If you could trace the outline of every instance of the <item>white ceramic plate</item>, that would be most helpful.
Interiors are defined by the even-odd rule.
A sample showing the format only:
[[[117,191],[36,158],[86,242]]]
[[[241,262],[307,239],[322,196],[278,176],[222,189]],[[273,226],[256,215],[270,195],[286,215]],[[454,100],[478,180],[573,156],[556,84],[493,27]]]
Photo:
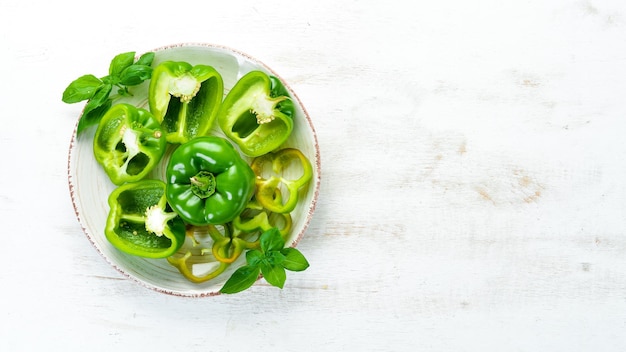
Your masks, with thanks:
[[[109,211],[107,201],[109,195],[115,188],[93,156],[93,138],[95,127],[77,137],[75,129],[70,145],[68,164],[69,190],[78,220],[89,240],[106,261],[125,276],[148,288],[167,294],[196,297],[215,295],[233,271],[244,262],[243,256],[224,273],[215,279],[199,284],[190,282],[164,259],[146,259],[125,254],[119,251],[108,242],[104,234],[105,222]],[[292,213],[293,223],[292,230],[287,242],[287,246],[295,246],[305,233],[314,211],[320,187],[320,153],[314,128],[310,118],[297,96],[285,81],[281,79],[294,101],[296,108],[293,133],[283,147],[296,147],[311,161],[314,173],[311,182],[300,193],[297,207]],[[166,60],[186,61],[192,64],[205,64],[213,66],[223,76],[225,95],[240,77],[252,70],[260,70],[279,78],[281,77],[259,61],[247,55],[227,47],[204,44],[187,43],[158,48],[153,51],[156,53],[153,67]],[[129,102],[148,109],[147,94],[149,82],[144,83],[132,89],[134,96]],[[165,158],[152,176],[161,177],[167,158]],[[211,134],[224,136],[218,127],[213,127]]]

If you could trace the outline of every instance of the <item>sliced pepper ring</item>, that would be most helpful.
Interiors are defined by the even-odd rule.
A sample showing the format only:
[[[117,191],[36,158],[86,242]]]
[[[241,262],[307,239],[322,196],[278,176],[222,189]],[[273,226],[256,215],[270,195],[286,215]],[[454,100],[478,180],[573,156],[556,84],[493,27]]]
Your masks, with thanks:
[[[265,208],[255,199],[253,199],[248,204],[244,210],[232,221],[233,227],[246,233],[253,233],[258,232],[259,234],[276,227],[284,240],[290,232],[292,227],[292,219],[290,213],[274,213]],[[279,188],[275,188],[277,202],[282,202]]]
[[[312,166],[309,161],[302,152],[294,148],[286,148],[278,151],[269,153],[256,158],[252,162],[251,167],[256,176],[256,199],[263,207],[274,213],[287,213],[292,211],[296,207],[298,199],[298,190],[310,182],[313,172]],[[290,162],[298,161],[302,170],[302,175],[296,179],[290,179],[288,170]],[[283,199],[279,190],[283,188],[288,191],[288,195],[287,199]],[[266,168],[269,164],[270,168]]]
[[[244,250],[249,249],[254,249],[259,247],[259,240],[251,242],[241,237],[244,233],[233,228],[228,224],[224,224],[223,229],[224,233],[220,232],[216,226],[212,225],[208,225],[209,234],[214,242],[212,249],[212,254],[218,261],[229,264],[237,260]]]
[[[218,267],[213,270],[206,273],[200,276],[193,273],[193,266],[197,264],[201,264],[204,262],[198,262],[193,259],[191,251],[187,251],[182,257],[176,257],[172,256],[167,258],[167,261],[172,265],[177,268],[182,275],[190,281],[196,283],[200,283],[208,281],[218,276],[222,273],[228,268],[229,264],[223,262],[219,262]]]
[[[167,258],[168,262],[179,270],[182,275],[191,282],[200,283],[208,281],[215,278],[224,272],[230,264],[222,261],[217,261],[212,269],[199,275],[194,274],[193,266],[208,264],[214,260],[207,254],[211,252],[208,248],[203,247],[196,237],[196,232],[199,228],[192,226],[186,230],[186,238],[184,246],[179,252]]]
[[[225,271],[230,265],[237,260],[246,249],[258,249],[260,245],[258,240],[251,242],[243,238],[248,234],[231,227],[230,224],[221,225],[222,231],[216,225],[200,226],[188,226],[186,233],[186,238],[184,247],[177,253],[167,258],[168,262],[179,270],[182,275],[190,281],[196,283],[201,283],[215,278]],[[205,264],[213,264],[211,269],[199,275],[195,274],[193,268],[197,265],[207,265]]]

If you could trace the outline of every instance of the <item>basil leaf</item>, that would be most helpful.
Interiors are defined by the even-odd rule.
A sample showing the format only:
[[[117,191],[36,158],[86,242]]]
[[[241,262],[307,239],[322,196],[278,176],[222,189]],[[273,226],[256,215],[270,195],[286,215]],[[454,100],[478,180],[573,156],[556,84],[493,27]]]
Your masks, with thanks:
[[[303,254],[298,250],[294,248],[285,248],[280,251],[285,257],[285,259],[282,263],[282,266],[286,269],[292,271],[302,271],[308,268],[309,264]]]
[[[87,102],[83,111],[83,115],[87,114],[91,111],[103,105],[108,99],[110,93],[112,89],[112,85],[106,84],[100,87],[96,92],[92,98]]]
[[[285,242],[282,238],[278,229],[277,228],[273,228],[261,234],[260,238],[260,242],[261,250],[265,253],[272,251],[279,251],[285,246]]]
[[[123,96],[132,96],[132,95],[129,90],[127,86],[123,86],[123,87],[118,89],[117,91],[118,95]]]
[[[98,124],[104,115],[112,105],[112,102],[109,98],[105,103],[87,113],[87,114],[83,113],[78,123],[77,130],[77,135],[80,135],[84,130],[93,125]]]
[[[66,103],[74,103],[89,99],[93,97],[99,87],[103,85],[102,81],[93,75],[89,74],[80,77],[70,83],[63,93],[62,101]]]
[[[135,52],[128,52],[126,53],[122,53],[115,56],[112,60],[110,64],[109,71],[109,75],[114,77],[118,77],[124,69],[133,64],[135,55]]]
[[[261,272],[265,280],[270,284],[274,286],[282,289],[286,280],[286,274],[285,270],[282,266],[278,265],[261,265]]]
[[[246,265],[237,269],[227,281],[224,285],[220,290],[221,293],[231,294],[235,293],[240,292],[247,289],[253,285],[258,278],[259,274],[259,266],[254,266]]]
[[[286,258],[281,252],[277,251],[272,251],[266,254],[266,261],[272,265],[280,265],[284,262]]]
[[[134,64],[141,65],[151,66],[155,56],[155,53],[153,52],[149,52],[144,54],[137,60],[138,61]]]
[[[259,264],[264,258],[263,254],[260,251],[256,250],[250,250],[246,252],[246,261],[249,265],[254,266],[258,266]]]
[[[137,85],[143,82],[151,77],[153,69],[149,66],[143,65],[131,65],[123,70],[120,74],[120,83],[124,85],[131,86]]]

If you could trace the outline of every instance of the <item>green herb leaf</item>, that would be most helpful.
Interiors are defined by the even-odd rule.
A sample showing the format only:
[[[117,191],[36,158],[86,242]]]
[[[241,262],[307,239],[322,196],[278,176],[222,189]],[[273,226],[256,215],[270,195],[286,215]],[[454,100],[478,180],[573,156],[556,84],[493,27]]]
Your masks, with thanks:
[[[261,234],[260,238],[260,242],[261,250],[265,253],[272,251],[279,251],[285,246],[285,242],[280,234],[279,230],[277,228],[273,228]]]
[[[129,88],[125,86],[123,87],[118,89],[117,91],[118,95],[123,96],[132,96],[132,95],[128,89]]]
[[[98,89],[94,95],[87,103],[84,108],[77,127],[77,134],[81,133],[85,129],[90,126],[97,124],[112,104],[112,100],[108,98],[112,88],[111,84],[105,84],[98,88]]]
[[[266,259],[264,260],[271,265],[282,265],[286,258],[280,251],[271,251],[265,254]]]
[[[253,285],[258,278],[260,270],[258,266],[254,266],[246,265],[238,268],[226,282],[219,292],[229,294],[240,292],[247,289]]]
[[[75,103],[92,98],[100,86],[104,83],[99,79],[93,75],[89,74],[90,75],[84,75],[70,83],[63,93],[62,101],[66,103]]]
[[[136,65],[136,64],[128,67],[123,70],[120,74],[120,83],[124,85],[131,86],[137,85],[143,82],[151,77],[153,69],[149,66],[145,65]]]
[[[261,250],[255,249],[251,249],[246,252],[246,259],[247,265],[237,269],[227,281],[220,292],[225,293],[235,293],[240,292],[252,286],[257,279],[259,274],[262,274],[266,282],[275,287],[283,288],[286,280],[286,270],[295,271],[302,271],[309,267],[309,263],[304,257],[301,252],[294,248],[284,248],[285,242],[277,228],[273,228],[261,234],[260,239],[260,244]]]
[[[283,248],[280,252],[285,256],[285,260],[282,263],[283,267],[288,270],[293,271],[302,271],[308,268],[309,264],[303,254],[298,250],[294,248]]]
[[[153,52],[148,52],[141,55],[141,56],[137,61],[135,64],[138,65],[142,65],[151,66],[155,56],[155,53]]]
[[[274,286],[282,289],[286,280],[286,273],[284,268],[280,265],[263,265],[266,263],[262,263],[260,267],[263,276],[266,282]]]
[[[115,56],[112,60],[110,64],[109,71],[109,75],[113,77],[119,77],[122,71],[133,64],[135,55],[135,52],[125,52],[127,53],[122,53]]]
[[[79,120],[77,128],[77,135],[79,135],[86,129],[91,126],[98,124],[104,115],[112,105],[112,102],[109,98],[104,104],[92,110],[86,114],[83,114]]]
[[[108,84],[104,84],[99,88],[91,99],[87,103],[83,111],[83,115],[88,114],[93,110],[103,105],[108,99],[110,93],[112,89],[112,85]]]
[[[246,252],[246,262],[251,266],[258,266],[260,263],[264,258],[264,256],[260,251],[256,250],[250,250]]]
[[[120,96],[133,96],[127,87],[137,85],[151,78],[153,68],[150,67],[154,59],[155,54],[151,52],[143,54],[134,64],[135,52],[127,52],[116,55],[111,61],[109,68],[109,75],[99,78],[91,74],[82,76],[74,81],[65,89],[62,99],[64,103],[74,103],[88,99],[77,127],[77,134],[79,134],[88,127],[99,122],[102,117],[110,107],[114,98],[110,97],[113,87],[117,87],[117,94]]]

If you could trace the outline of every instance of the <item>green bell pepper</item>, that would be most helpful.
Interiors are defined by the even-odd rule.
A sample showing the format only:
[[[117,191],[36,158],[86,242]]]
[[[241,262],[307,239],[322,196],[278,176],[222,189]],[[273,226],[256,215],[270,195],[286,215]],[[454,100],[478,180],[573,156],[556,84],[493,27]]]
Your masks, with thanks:
[[[166,138],[158,122],[149,111],[127,104],[117,104],[112,106],[102,118],[95,133],[93,148],[95,158],[102,166],[113,183],[119,185],[124,183],[137,181],[145,177],[160,161],[166,149]]]
[[[251,71],[239,79],[222,103],[218,117],[218,124],[226,136],[238,145],[243,153],[252,157],[260,156],[276,149],[287,140],[293,129],[293,119],[295,112],[294,105],[286,89],[279,79],[259,71]]]
[[[312,178],[313,172],[311,164],[301,151],[293,148],[286,148],[255,158],[252,162],[251,167],[256,175],[256,184],[257,188],[255,197],[262,206],[272,212],[277,213],[287,213],[295,209],[299,197],[298,194],[299,189],[308,184]],[[284,200],[282,195],[286,191],[288,197]]]
[[[215,136],[207,136],[196,138],[179,146],[173,152],[166,168],[167,192],[167,198],[170,205],[187,223],[198,226],[213,224],[223,224],[232,220],[243,210],[254,193],[255,185],[255,176],[251,168],[230,143],[226,139]]]
[[[159,180],[144,180],[132,183],[127,183],[115,189],[108,198],[108,203],[110,208],[105,227],[105,236],[113,246],[124,253],[147,258],[165,258],[170,256],[181,247],[185,239],[185,225],[182,219],[168,206],[165,194],[166,186],[164,182]]]
[[[224,92],[222,76],[213,67],[205,65],[192,65],[186,62],[164,61],[154,68],[149,88],[149,106],[152,113],[159,121],[166,132],[167,141],[171,143],[184,143],[195,137],[206,135],[212,125],[221,104]]]

